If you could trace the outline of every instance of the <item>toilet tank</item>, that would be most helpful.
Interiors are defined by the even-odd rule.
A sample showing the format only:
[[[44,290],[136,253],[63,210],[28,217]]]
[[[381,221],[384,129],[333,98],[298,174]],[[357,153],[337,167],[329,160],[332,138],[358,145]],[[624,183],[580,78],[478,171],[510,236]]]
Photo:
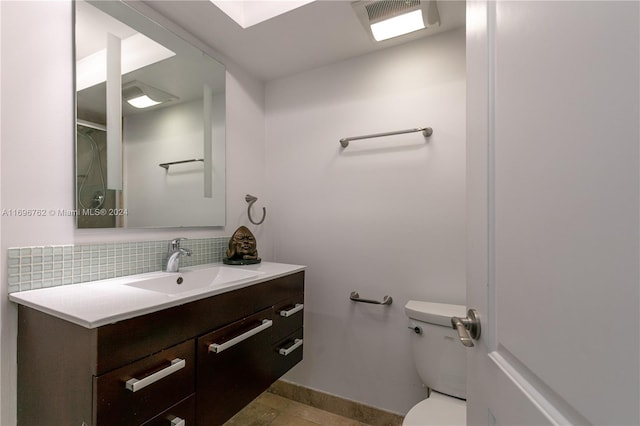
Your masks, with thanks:
[[[466,306],[416,301],[409,301],[405,307],[405,312],[409,319],[409,327],[420,332],[411,332],[411,347],[415,366],[424,384],[433,390],[456,397],[466,399],[466,353],[465,348],[458,339],[457,332],[451,327],[451,317],[456,316],[461,318],[466,316]]]

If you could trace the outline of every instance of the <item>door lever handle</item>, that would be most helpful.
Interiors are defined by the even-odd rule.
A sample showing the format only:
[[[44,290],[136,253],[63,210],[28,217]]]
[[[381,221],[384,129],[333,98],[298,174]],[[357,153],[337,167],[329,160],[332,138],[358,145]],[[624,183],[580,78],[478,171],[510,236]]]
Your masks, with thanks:
[[[474,309],[469,309],[465,318],[453,317],[451,319],[452,328],[456,330],[459,338],[462,344],[467,347],[473,347],[474,345],[473,340],[476,340],[480,337],[481,331],[480,321],[478,312]]]

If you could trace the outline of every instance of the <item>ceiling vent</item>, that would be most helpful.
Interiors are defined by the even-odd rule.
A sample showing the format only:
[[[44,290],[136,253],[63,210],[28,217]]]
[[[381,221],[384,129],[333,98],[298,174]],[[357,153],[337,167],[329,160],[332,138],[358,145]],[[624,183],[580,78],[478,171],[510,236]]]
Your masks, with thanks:
[[[440,24],[440,19],[436,1],[432,0],[359,0],[352,3],[353,9],[366,30],[375,41],[380,41],[424,29],[430,26]]]

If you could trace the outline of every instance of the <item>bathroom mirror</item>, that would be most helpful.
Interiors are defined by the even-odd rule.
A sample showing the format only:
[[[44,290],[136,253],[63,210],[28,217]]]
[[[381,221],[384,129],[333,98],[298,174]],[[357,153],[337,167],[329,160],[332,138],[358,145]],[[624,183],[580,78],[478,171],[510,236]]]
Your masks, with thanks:
[[[78,228],[135,228],[225,226],[225,67],[206,54],[125,4],[117,1],[88,1],[75,0],[75,9],[76,147],[76,213]]]

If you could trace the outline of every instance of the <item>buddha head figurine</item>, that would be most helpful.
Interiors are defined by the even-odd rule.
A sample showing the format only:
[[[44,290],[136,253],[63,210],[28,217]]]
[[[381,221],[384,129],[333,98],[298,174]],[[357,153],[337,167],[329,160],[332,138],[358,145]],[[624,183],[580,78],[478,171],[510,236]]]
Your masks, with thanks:
[[[234,233],[229,241],[229,247],[226,253],[227,258],[231,260],[257,260],[258,256],[256,239],[252,233],[247,227],[241,225]]]

